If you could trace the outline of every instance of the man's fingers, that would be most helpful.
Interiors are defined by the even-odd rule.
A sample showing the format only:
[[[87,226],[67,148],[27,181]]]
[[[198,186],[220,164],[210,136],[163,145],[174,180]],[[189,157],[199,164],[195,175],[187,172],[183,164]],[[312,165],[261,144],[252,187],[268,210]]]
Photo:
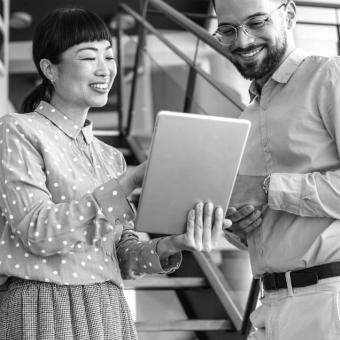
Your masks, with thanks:
[[[216,245],[218,241],[221,237],[222,234],[223,236],[223,229],[226,228],[231,225],[231,221],[227,219],[224,219],[223,213],[223,209],[221,207],[217,207],[215,210],[214,215],[214,220],[212,232],[212,245]]]
[[[225,217],[228,217],[233,222],[237,222],[244,219],[254,212],[255,209],[254,206],[250,205],[246,205],[246,206],[240,208],[235,212],[231,215],[226,214],[228,215]]]
[[[259,218],[256,220],[251,224],[247,226],[247,227],[243,229],[244,233],[249,233],[251,232],[260,226],[262,222],[262,218]]]

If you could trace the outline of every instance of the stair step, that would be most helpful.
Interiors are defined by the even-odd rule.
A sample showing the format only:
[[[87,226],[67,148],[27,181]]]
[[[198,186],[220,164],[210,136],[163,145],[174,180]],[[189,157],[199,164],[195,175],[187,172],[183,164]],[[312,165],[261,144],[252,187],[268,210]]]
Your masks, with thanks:
[[[198,277],[188,278],[179,278],[158,277],[154,278],[143,278],[135,280],[124,280],[124,290],[156,290],[177,289],[198,288],[207,288],[209,283],[203,278]]]
[[[206,320],[200,319],[202,320],[182,320],[160,321],[154,321],[136,322],[135,324],[138,332],[162,332],[185,331],[235,331],[235,330],[232,324],[229,320],[216,320],[210,319]]]

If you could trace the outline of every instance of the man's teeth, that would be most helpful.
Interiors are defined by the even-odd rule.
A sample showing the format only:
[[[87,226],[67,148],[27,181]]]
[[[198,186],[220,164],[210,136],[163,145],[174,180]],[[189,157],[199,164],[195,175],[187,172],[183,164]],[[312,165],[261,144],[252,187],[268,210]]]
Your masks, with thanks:
[[[98,83],[94,84],[89,85],[94,88],[101,89],[108,89],[108,84]]]
[[[260,48],[258,48],[248,52],[244,52],[240,53],[242,57],[252,57],[259,53],[262,49],[262,47]]]

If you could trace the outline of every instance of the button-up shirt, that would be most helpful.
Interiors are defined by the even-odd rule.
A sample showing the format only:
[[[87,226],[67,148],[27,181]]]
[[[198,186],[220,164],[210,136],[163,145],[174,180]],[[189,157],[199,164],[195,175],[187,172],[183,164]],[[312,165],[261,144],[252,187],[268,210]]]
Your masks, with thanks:
[[[239,173],[245,175],[271,175],[268,198],[269,209],[264,213],[262,225],[248,236],[248,245],[254,274],[259,275],[265,272],[280,272],[298,269],[340,260],[340,91],[340,57],[327,58],[318,56],[307,56],[297,48],[289,55],[263,87],[260,94],[253,83],[250,88],[252,101],[239,118],[250,119],[252,125]]]
[[[87,120],[84,127],[76,126],[70,118],[46,102],[42,102],[33,113],[6,115],[0,119],[0,247],[0,284],[5,282],[9,276],[62,284],[88,284],[110,280],[121,286],[122,277],[134,277],[143,273],[168,272],[178,268],[182,256],[178,253],[161,263],[156,251],[158,239],[141,243],[133,229],[134,212],[117,180],[126,170],[126,163],[120,151],[102,142],[93,136],[92,123]]]

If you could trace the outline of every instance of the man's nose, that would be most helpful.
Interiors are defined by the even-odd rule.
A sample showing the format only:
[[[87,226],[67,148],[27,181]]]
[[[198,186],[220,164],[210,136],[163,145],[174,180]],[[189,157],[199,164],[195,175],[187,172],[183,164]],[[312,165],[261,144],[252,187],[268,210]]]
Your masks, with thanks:
[[[243,26],[242,26],[238,28],[237,37],[235,41],[234,45],[241,48],[245,48],[249,46],[249,44],[254,42],[255,38],[245,30],[247,29]]]

